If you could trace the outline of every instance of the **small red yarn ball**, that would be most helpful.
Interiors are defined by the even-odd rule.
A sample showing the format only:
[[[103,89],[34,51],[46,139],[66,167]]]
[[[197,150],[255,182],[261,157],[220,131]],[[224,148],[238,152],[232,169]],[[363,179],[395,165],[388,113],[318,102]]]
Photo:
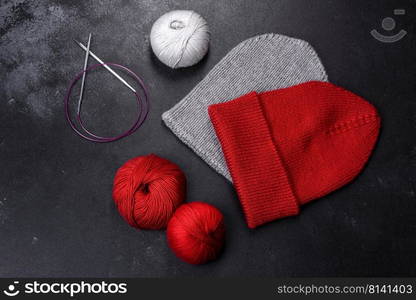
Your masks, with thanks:
[[[182,205],[176,211],[168,224],[167,231],[167,236],[168,244],[176,256],[188,263],[193,264],[202,264],[215,259],[219,256],[223,246],[225,238],[225,227],[222,213],[218,209],[211,205],[200,202],[194,202]]]
[[[113,199],[121,216],[133,227],[144,229],[161,229],[166,228],[169,220],[178,206],[184,201],[186,193],[186,179],[184,174],[177,165],[167,160],[152,154],[151,155],[136,157],[128,161],[118,169],[114,179],[113,190]]]

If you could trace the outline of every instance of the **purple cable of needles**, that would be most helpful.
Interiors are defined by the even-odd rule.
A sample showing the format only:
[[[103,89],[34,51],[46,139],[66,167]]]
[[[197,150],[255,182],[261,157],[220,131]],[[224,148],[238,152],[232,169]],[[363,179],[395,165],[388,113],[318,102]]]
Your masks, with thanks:
[[[70,84],[64,100],[65,114],[67,120],[73,131],[83,138],[90,141],[100,143],[104,143],[116,141],[132,134],[142,125],[146,118],[149,110],[148,93],[143,81],[140,77],[131,70],[124,66],[113,63],[107,63],[103,64],[96,64],[91,66],[77,74]],[[126,131],[116,136],[110,137],[104,137],[96,135],[89,131],[84,124],[81,117],[81,110],[77,111],[76,119],[83,131],[79,130],[70,117],[69,102],[72,90],[78,80],[86,73],[103,65],[107,65],[122,69],[131,75],[139,85],[143,91],[144,97],[142,97],[136,92],[132,92],[135,94],[138,106],[137,109],[137,117],[131,127]]]

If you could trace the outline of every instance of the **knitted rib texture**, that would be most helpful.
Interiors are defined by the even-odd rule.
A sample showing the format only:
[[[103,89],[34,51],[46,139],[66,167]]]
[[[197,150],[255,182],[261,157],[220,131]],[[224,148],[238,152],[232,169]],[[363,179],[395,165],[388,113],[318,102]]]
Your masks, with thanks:
[[[369,157],[378,137],[380,125],[380,119],[375,108],[368,102],[356,95],[332,84],[324,82],[309,82],[288,88],[262,93],[252,92],[229,102],[209,106],[209,114],[220,142],[249,227],[253,228],[279,218],[298,214],[299,206],[330,193],[349,182],[359,174]]]
[[[218,172],[231,181],[231,177],[224,159],[221,147],[210,122],[207,110],[209,105],[224,102],[241,96],[251,91],[260,92],[293,86],[300,83],[314,80],[321,81],[327,81],[327,75],[319,58],[311,46],[305,41],[276,34],[265,34],[248,39],[239,44],[228,53],[186,97],[168,111],[163,114],[162,118],[166,124],[176,135],[205,161]]]

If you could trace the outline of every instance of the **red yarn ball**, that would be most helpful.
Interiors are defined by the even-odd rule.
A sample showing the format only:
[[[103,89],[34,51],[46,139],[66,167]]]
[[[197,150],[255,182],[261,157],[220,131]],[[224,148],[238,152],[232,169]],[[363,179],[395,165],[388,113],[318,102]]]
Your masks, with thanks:
[[[168,224],[167,233],[167,238],[169,246],[178,257],[191,264],[202,264],[217,258],[223,246],[225,237],[225,228],[222,214],[218,209],[211,205],[200,202],[194,202],[185,204],[178,208]]]
[[[145,229],[161,229],[166,228],[168,222],[177,207],[184,201],[186,192],[186,179],[184,174],[176,164],[152,154],[151,155],[136,157],[128,161],[118,169],[114,179],[113,192],[113,199],[122,217],[133,227]]]

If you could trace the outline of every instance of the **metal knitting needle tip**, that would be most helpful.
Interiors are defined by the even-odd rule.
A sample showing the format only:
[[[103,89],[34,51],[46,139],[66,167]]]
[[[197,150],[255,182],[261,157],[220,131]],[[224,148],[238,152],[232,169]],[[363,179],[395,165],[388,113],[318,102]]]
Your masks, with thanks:
[[[81,88],[79,98],[78,104],[77,113],[80,114],[82,99],[83,101],[83,94],[85,81],[87,65],[88,65],[88,61],[90,49],[91,38],[92,36],[90,32],[88,39],[88,41],[86,53],[84,62],[84,66],[83,70],[84,72],[82,78],[81,84]]]
[[[91,56],[97,61],[101,64],[113,75],[118,79],[131,90],[135,93],[136,93],[136,90],[111,68],[106,64],[98,57],[91,51],[89,51],[89,55]],[[86,47],[81,43],[75,40],[74,40],[83,50],[88,51]]]

